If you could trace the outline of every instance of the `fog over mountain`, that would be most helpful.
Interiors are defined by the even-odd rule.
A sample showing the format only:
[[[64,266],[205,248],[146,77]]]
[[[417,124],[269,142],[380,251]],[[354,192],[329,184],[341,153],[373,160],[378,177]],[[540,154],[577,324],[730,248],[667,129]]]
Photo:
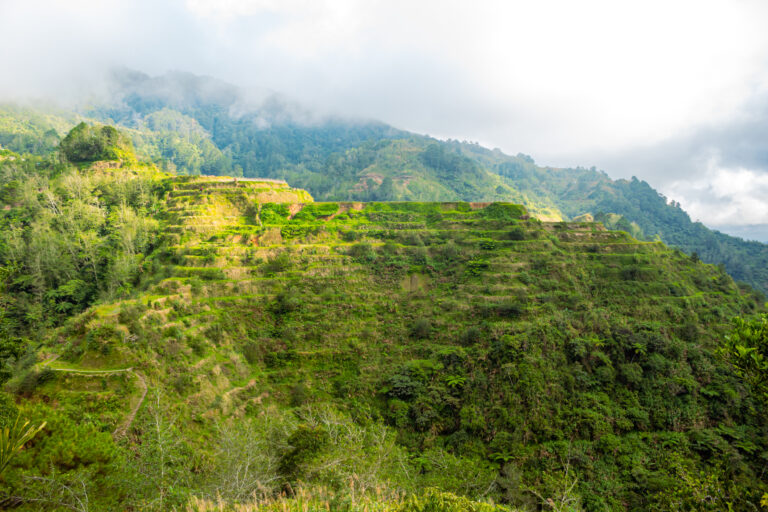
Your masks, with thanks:
[[[768,7],[760,1],[650,2],[623,5],[597,0],[576,4],[555,0],[532,3],[489,1],[469,6],[456,2],[392,2],[228,0],[176,0],[149,2],[31,0],[0,2],[0,99],[48,97],[61,101],[81,100],[92,93],[105,94],[105,73],[113,67],[126,67],[153,74],[177,69],[212,76],[252,91],[277,91],[308,111],[382,120],[397,127],[444,138],[474,141],[512,153],[529,153],[542,165],[598,167],[614,177],[638,176],[679,202],[705,224],[734,233],[760,233],[768,208],[765,191],[768,168],[761,142],[767,118],[765,104],[768,76],[768,37],[762,27]]]

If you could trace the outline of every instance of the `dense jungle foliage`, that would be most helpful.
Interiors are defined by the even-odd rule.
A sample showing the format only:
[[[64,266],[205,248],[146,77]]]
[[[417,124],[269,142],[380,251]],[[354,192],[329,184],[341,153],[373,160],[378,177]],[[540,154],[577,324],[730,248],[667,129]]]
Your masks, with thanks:
[[[595,217],[615,214],[624,218],[623,228],[634,225],[631,235],[647,240],[659,239],[709,263],[723,264],[732,277],[768,293],[768,245],[725,235],[692,221],[680,207],[640,180],[613,180],[597,169],[540,167],[527,155],[511,156],[470,143],[446,142],[397,130],[381,123],[352,121],[318,116],[274,94],[255,99],[233,86],[212,79],[181,73],[170,73],[156,78],[127,70],[114,75],[110,99],[92,102],[78,113],[46,107],[36,109],[5,106],[0,109],[0,149],[46,155],[55,150],[61,136],[85,118],[126,128],[141,160],[154,163],[163,171],[193,174],[279,178],[308,191],[318,200],[335,201],[351,200],[370,201],[509,201],[524,204],[533,214],[544,220],[570,220],[586,214]]]
[[[13,459],[0,479],[2,507],[20,510],[327,510],[438,511],[569,510],[755,510],[766,491],[767,420],[762,383],[764,344],[759,297],[738,287],[724,271],[658,242],[645,242],[591,222],[541,222],[515,203],[314,202],[307,193],[279,181],[169,175],[131,158],[74,166],[54,153],[44,156],[6,152],[0,164],[0,323],[3,391],[0,418],[5,426],[18,415],[44,427]],[[443,172],[477,173],[480,165],[440,147],[428,145],[413,161]],[[620,224],[621,217],[604,215],[607,224]]]
[[[62,156],[72,163],[89,163],[97,161],[124,161],[128,163],[135,163],[136,159],[131,140],[112,126],[89,126],[85,122],[81,122],[70,131],[61,141],[58,148]]]

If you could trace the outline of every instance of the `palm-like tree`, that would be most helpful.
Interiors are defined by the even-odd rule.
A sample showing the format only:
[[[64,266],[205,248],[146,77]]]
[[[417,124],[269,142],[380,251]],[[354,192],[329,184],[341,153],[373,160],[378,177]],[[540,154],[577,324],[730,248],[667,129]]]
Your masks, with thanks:
[[[0,429],[0,475],[2,475],[12,459],[23,448],[24,444],[30,440],[41,430],[46,426],[46,421],[37,427],[29,426],[30,422],[27,420],[21,423],[21,415],[19,414],[14,422],[12,426]]]

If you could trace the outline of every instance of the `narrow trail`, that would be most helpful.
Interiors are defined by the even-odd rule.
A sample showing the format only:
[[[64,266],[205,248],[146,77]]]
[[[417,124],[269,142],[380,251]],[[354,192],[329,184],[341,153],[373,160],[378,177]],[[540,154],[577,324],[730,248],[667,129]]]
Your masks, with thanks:
[[[113,433],[113,437],[116,439],[120,439],[126,435],[139,410],[142,405],[147,393],[148,389],[144,376],[138,372],[133,372],[139,382],[142,392],[139,400],[125,419],[122,424],[117,427]]]
[[[56,354],[37,364],[40,368],[44,368],[53,371],[82,374],[87,375],[97,375],[110,374],[133,371],[133,367],[124,368],[107,370],[88,370],[73,368],[66,368],[50,367],[50,364],[59,358],[61,354]]]
[[[49,370],[88,375],[99,375],[119,373],[125,372],[129,372],[134,371],[132,367],[120,369],[106,370],[88,370],[65,368],[52,368],[48,367]]]
[[[232,388],[226,392],[221,395],[222,399],[222,410],[226,411],[230,411],[231,402],[230,398],[232,395],[251,388],[256,384],[256,380],[252,378],[246,385]]]
[[[39,363],[41,367],[47,367],[50,363],[54,361],[60,357],[60,354],[56,354],[51,356],[47,359]]]
[[[222,400],[229,400],[230,396],[235,393],[248,389],[252,388],[256,384],[256,380],[252,378],[246,385],[232,388],[224,393],[222,396]]]

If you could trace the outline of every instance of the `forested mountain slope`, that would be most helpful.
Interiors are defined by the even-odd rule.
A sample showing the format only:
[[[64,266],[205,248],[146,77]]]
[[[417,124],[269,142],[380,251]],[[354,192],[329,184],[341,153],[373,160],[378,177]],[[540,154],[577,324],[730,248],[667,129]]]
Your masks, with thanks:
[[[588,222],[541,222],[517,205],[501,202],[314,202],[308,193],[280,181],[169,175],[136,160],[120,134],[98,127],[77,130],[67,139],[78,148],[88,144],[113,160],[92,162],[87,154],[75,164],[53,157],[16,156],[0,161],[0,324],[4,390],[0,422],[18,409],[35,424],[48,423],[3,474],[3,505],[25,510],[87,507],[91,510],[150,509],[221,510],[246,502],[255,510],[333,510],[506,510],[474,500],[501,502],[511,510],[537,510],[560,502],[566,510],[753,510],[767,488],[762,476],[768,444],[762,400],[717,353],[732,317],[756,312],[761,306],[725,273],[657,242],[644,242]],[[430,144],[417,158],[425,168],[468,162]]]
[[[540,167],[526,155],[511,156],[473,144],[437,140],[399,130],[378,122],[355,121],[319,116],[273,93],[250,94],[231,85],[208,78],[178,72],[155,77],[124,70],[114,75],[109,95],[73,112],[44,108],[38,109],[6,107],[0,112],[0,146],[13,151],[43,154],[53,151],[60,136],[83,118],[120,125],[129,131],[140,159],[156,163],[161,169],[179,173],[280,178],[308,191],[319,200],[511,201],[524,204],[537,217],[549,220],[571,219],[586,214],[603,219],[610,218],[600,214],[617,214],[624,218],[613,224],[647,240],[660,239],[710,263],[722,263],[733,277],[764,292],[768,291],[768,245],[731,237],[691,221],[688,215],[644,182],[636,180],[613,180],[596,169]]]
[[[612,180],[604,173],[594,169],[574,168],[563,169],[536,166],[532,160],[524,155],[513,157],[475,145],[455,143],[451,145],[466,155],[477,159],[492,171],[510,179],[513,186],[522,193],[542,204],[553,203],[568,219],[589,213],[595,217],[602,213],[614,213],[623,216],[628,222],[618,227],[632,232],[629,222],[636,223],[642,237],[651,241],[657,237],[672,246],[680,248],[689,254],[695,254],[706,262],[725,265],[728,272],[736,279],[747,283],[764,292],[768,291],[768,245],[759,242],[743,240],[708,228],[699,222],[693,222],[679,204],[671,202],[648,184],[635,178],[628,180]]]

